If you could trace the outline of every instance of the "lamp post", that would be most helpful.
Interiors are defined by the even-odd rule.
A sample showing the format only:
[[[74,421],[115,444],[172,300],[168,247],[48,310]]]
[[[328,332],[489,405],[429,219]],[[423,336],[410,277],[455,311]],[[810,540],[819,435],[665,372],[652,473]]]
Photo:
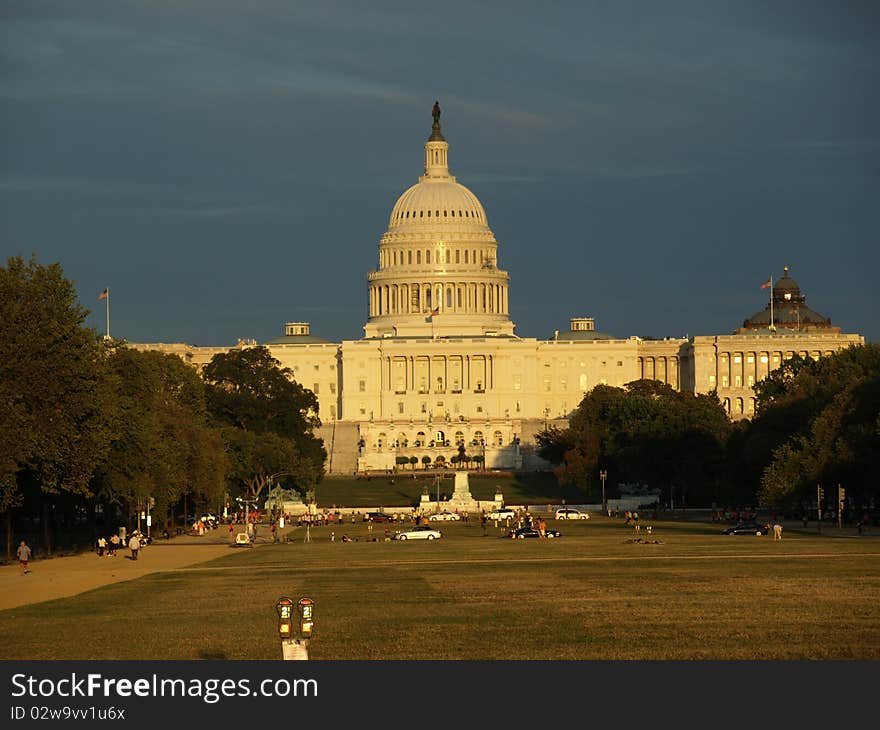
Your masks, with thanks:
[[[605,483],[607,476],[607,471],[603,469],[599,472],[599,476],[602,483],[602,502],[603,514],[607,514],[607,507],[605,493]]]

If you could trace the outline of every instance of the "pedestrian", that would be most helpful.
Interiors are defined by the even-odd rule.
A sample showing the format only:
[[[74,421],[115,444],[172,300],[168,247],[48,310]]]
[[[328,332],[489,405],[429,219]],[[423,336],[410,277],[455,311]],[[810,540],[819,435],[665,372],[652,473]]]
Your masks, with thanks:
[[[541,518],[538,524],[539,536],[542,539],[544,539],[546,535],[546,524],[545,519]]]
[[[97,545],[97,552],[99,557],[103,557],[105,555],[107,547],[107,540],[102,536],[98,538]]]
[[[782,532],[783,528],[781,523],[778,520],[773,523],[773,537],[774,541],[780,540],[781,542],[782,536]]]
[[[135,561],[138,559],[138,553],[140,549],[140,541],[138,537],[137,533],[134,533],[131,538],[128,546],[131,551],[131,559]]]
[[[109,548],[110,552],[110,556],[117,557],[117,551],[119,546],[120,540],[118,534],[114,533],[110,539],[110,546]]]
[[[28,566],[31,555],[31,550],[24,539],[22,539],[17,550],[17,555],[20,565],[20,574],[22,575],[30,573]]]

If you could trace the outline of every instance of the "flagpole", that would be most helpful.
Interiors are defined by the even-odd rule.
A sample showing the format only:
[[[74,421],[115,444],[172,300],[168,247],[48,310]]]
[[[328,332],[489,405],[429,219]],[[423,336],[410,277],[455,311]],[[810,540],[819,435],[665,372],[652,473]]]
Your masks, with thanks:
[[[770,282],[770,312],[771,316],[770,323],[770,327],[771,333],[775,328],[774,322],[773,299],[773,280],[771,275],[769,280]]]
[[[106,338],[110,340],[110,316],[109,307],[110,301],[109,286],[106,289],[107,296],[106,297]]]

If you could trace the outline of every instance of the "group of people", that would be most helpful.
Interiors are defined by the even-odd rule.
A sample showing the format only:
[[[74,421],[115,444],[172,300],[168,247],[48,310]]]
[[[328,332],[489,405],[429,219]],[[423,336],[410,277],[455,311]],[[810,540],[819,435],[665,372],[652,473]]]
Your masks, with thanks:
[[[120,545],[120,537],[115,533],[111,535],[109,540],[102,536],[97,539],[97,554],[99,557],[110,556],[117,557],[117,552]]]

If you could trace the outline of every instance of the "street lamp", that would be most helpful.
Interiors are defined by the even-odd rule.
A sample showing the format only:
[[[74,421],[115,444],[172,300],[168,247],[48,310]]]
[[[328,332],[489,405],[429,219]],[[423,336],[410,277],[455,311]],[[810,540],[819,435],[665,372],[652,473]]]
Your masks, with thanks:
[[[603,514],[607,514],[607,506],[605,494],[605,483],[607,476],[607,471],[603,469],[599,472],[599,476],[602,483],[602,500]]]

